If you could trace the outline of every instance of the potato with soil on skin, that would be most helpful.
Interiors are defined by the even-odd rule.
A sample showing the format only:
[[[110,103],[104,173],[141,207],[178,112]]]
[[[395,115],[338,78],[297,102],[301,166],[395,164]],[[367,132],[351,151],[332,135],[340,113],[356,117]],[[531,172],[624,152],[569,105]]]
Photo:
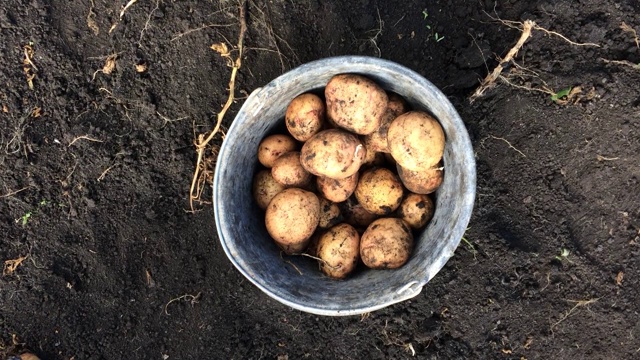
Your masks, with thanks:
[[[407,106],[405,101],[396,94],[392,93],[389,96],[389,102],[381,121],[380,125],[377,130],[363,137],[363,142],[369,151],[372,151],[385,153],[389,153],[387,137],[388,130],[391,123],[398,116],[407,111]]]
[[[254,198],[256,201],[260,209],[265,210],[274,196],[283,191],[286,187],[275,180],[271,174],[271,170],[265,169],[259,171],[254,177],[252,189]]]
[[[325,96],[327,104],[327,117],[333,122],[342,128],[361,135],[366,135],[375,131],[380,125],[384,113],[388,104],[388,97],[385,91],[372,80],[363,76],[355,74],[340,74],[332,77],[325,88]]]
[[[300,152],[293,151],[282,155],[275,161],[271,170],[273,178],[278,182],[288,187],[298,187],[303,188],[309,185],[312,179],[312,175],[304,169],[300,162]]]
[[[298,146],[294,138],[288,135],[277,134],[268,136],[260,142],[258,150],[258,159],[261,164],[267,168],[271,168],[277,159],[284,154],[296,150]]]
[[[319,197],[320,207],[320,211],[318,229],[327,229],[332,227],[336,225],[342,221],[341,211],[338,204],[321,197]]]
[[[313,257],[317,257],[317,248],[320,237],[326,232],[326,229],[318,229],[310,238],[307,246],[304,252],[304,253]]]
[[[345,131],[337,129],[332,129],[319,132],[307,141],[303,146],[301,152],[301,162],[303,167],[309,172],[314,175],[328,177],[334,179],[344,179],[349,177],[358,172],[363,161],[366,156],[366,149],[358,138],[354,135]]]
[[[351,176],[344,179],[334,179],[326,177],[317,177],[316,182],[318,192],[324,197],[332,202],[339,203],[348,199],[353,193],[358,183],[359,173],[356,173]]]
[[[426,195],[411,193],[405,197],[397,211],[398,217],[402,219],[413,229],[421,229],[430,221],[434,213],[434,204],[430,197]]]
[[[442,159],[445,145],[445,137],[443,129],[437,120],[425,112],[411,111],[401,115],[394,119],[388,129],[387,138],[389,150],[396,162],[406,169],[414,171],[419,171],[426,170],[434,166]]]
[[[323,261],[320,261],[320,269],[327,276],[338,279],[343,279],[356,268],[359,259],[360,247],[360,236],[354,227],[348,224],[343,223],[332,227],[319,238],[317,246],[317,256]]]
[[[341,212],[345,222],[355,227],[356,229],[364,231],[372,222],[376,220],[379,216],[371,213],[362,207],[354,197],[351,197],[345,201],[339,204]]]
[[[304,142],[320,131],[324,125],[326,111],[324,101],[317,95],[309,93],[304,93],[294,98],[287,108],[285,115],[285,124],[290,134],[298,141]]]
[[[265,224],[269,234],[283,251],[287,254],[298,254],[305,250],[310,238],[317,228],[319,221],[320,206],[318,197],[313,193],[297,188],[290,188],[282,191],[273,198],[266,209],[265,218]]]
[[[376,168],[367,170],[362,173],[354,194],[360,204],[368,211],[374,214],[381,215],[389,215],[399,207],[404,193],[403,186],[398,176],[391,171],[385,168]]]
[[[398,164],[396,166],[399,177],[406,188],[411,192],[418,194],[430,194],[436,191],[438,187],[442,184],[444,175],[443,172],[443,168],[439,164],[432,168],[422,171],[412,171],[404,168]]]
[[[365,145],[365,147],[367,150],[366,157],[363,161],[363,164],[361,165],[361,169],[370,168],[372,167],[383,166],[385,162],[385,158],[384,153],[380,152],[377,152],[369,148]]]
[[[395,218],[382,218],[372,222],[361,237],[360,248],[360,255],[363,262],[366,266],[372,269],[393,269],[398,268],[405,264],[409,259],[413,249],[413,237],[409,225],[401,219]]]

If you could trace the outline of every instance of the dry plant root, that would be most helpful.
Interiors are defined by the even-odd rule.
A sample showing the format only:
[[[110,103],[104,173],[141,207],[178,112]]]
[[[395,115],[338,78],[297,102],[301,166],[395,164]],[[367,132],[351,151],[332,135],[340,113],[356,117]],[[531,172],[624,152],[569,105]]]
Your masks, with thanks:
[[[231,62],[232,68],[229,83],[229,94],[226,102],[221,110],[217,115],[217,121],[213,130],[206,134],[198,134],[197,138],[194,142],[197,155],[197,159],[193,177],[190,189],[190,198],[189,196],[191,210],[194,211],[193,202],[200,199],[205,181],[207,163],[212,164],[216,161],[209,159],[205,156],[206,147],[215,136],[219,134],[221,125],[225,115],[235,98],[235,80],[242,63],[243,49],[243,42],[247,28],[246,21],[246,1],[242,1],[239,8],[239,16],[240,28],[237,45],[238,53],[235,61],[231,61],[231,55],[225,45],[217,44],[212,45],[212,49],[218,52],[221,56],[226,58]],[[214,151],[214,157],[218,154]]]
[[[628,33],[633,37],[637,48],[640,48],[640,38],[637,33],[635,29],[627,24],[623,21],[620,26],[620,28],[624,33]]]
[[[568,100],[561,100],[560,97],[571,95],[574,97],[581,92],[580,87],[576,87],[575,90],[571,89],[566,90],[567,94],[561,94],[561,91],[557,93],[550,89],[546,84],[541,88],[533,88],[525,87],[514,84],[506,77],[501,74],[509,63],[514,63],[517,68],[521,68],[513,59],[531,36],[533,30],[541,31],[549,35],[553,35],[559,37],[570,44],[576,46],[591,46],[600,47],[600,45],[593,43],[578,43],[570,40],[561,34],[541,27],[531,20],[525,20],[524,22],[510,21],[494,18],[487,14],[491,18],[509,27],[517,29],[521,31],[521,35],[517,42],[508,52],[504,58],[500,59],[499,63],[492,72],[489,73],[482,81],[480,85],[470,97],[470,102],[474,102],[478,98],[484,95],[485,92],[495,86],[497,80],[501,80],[511,86],[518,88],[522,88],[529,91],[537,91],[549,94],[556,103],[565,104],[569,102]]]

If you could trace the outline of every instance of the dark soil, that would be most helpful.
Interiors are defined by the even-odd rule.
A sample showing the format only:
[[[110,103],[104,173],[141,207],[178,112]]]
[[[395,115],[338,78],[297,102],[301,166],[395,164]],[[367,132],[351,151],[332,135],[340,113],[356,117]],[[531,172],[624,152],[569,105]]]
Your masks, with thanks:
[[[412,358],[439,359],[630,359],[640,357],[640,71],[640,51],[632,33],[619,29],[623,21],[640,33],[640,4],[637,0],[505,1],[438,0],[432,1],[251,1],[248,5],[247,52],[237,79],[240,98],[298,64],[334,55],[353,54],[380,56],[416,70],[442,89],[456,106],[469,129],[477,156],[478,196],[470,228],[456,254],[417,298],[376,312],[367,317],[325,318],[289,309],[260,292],[231,265],[218,242],[210,203],[198,203],[195,214],[189,211],[188,194],[195,161],[194,134],[209,131],[226,97],[230,68],[209,46],[220,41],[237,42],[238,10],[236,1],[137,1],[120,17],[125,0],[11,0],[0,3],[0,104],[0,261],[25,258],[15,269],[6,267],[0,282],[0,357],[30,350],[43,359],[383,359]],[[517,21],[531,20],[574,41],[597,43],[600,47],[572,45],[560,38],[536,30],[515,59],[529,71],[517,75],[515,64],[503,73],[518,88],[501,83],[471,104],[468,99],[480,81],[518,40],[520,33],[488,16]],[[579,85],[584,92],[565,105],[554,103],[548,94],[523,88],[544,86],[556,92]],[[118,54],[114,71],[99,72],[110,54]],[[32,64],[23,65],[26,44],[33,48]],[[243,100],[238,99],[225,119],[228,126]],[[34,76],[30,90],[24,68]],[[147,70],[139,74],[134,65],[147,65]],[[606,63],[604,59],[630,63]]]

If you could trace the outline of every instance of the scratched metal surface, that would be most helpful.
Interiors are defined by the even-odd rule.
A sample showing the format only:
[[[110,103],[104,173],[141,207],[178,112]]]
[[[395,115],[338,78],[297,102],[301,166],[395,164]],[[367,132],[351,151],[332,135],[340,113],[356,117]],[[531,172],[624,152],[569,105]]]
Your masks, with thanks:
[[[226,254],[239,271],[260,289],[273,298],[296,309],[321,315],[354,315],[376,310],[418,295],[425,284],[435,276],[453,254],[461,239],[469,222],[475,197],[476,171],[472,146],[463,122],[447,98],[431,83],[413,71],[393,62],[369,57],[348,56],[323,59],[300,66],[280,76],[262,88],[254,91],[244,104],[232,124],[220,151],[214,179],[214,209],[218,234]],[[430,224],[415,240],[415,249],[408,263],[399,269],[382,271],[362,270],[343,281],[332,280],[322,275],[312,259],[297,257],[286,257],[301,271],[302,275],[282,259],[279,251],[266,232],[263,215],[253,200],[251,193],[252,177],[258,164],[256,154],[259,142],[267,134],[280,127],[288,104],[294,97],[304,92],[323,88],[332,76],[341,73],[358,73],[370,77],[383,87],[404,97],[414,109],[429,111],[440,121],[447,137],[444,156],[445,174],[443,183],[436,193],[436,211]]]

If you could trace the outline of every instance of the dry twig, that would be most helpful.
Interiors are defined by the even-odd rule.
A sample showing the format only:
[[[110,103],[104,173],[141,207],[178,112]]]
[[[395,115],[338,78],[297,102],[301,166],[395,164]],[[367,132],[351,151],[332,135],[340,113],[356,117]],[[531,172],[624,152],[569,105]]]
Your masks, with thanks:
[[[186,294],[170,300],[164,307],[164,311],[166,315],[170,315],[167,310],[168,306],[172,303],[183,299],[189,299],[190,302],[192,306],[197,303],[199,298],[202,292],[198,292],[196,295]]]
[[[32,187],[30,186],[29,186],[13,191],[11,191],[5,194],[1,195],[0,194],[0,198],[10,197],[30,188]]]
[[[558,321],[551,325],[550,331],[551,330],[552,332],[554,328],[559,324],[565,320],[572,315],[577,308],[591,304],[596,302],[600,299],[598,298],[593,298],[595,299],[585,300],[568,300],[566,301],[571,302],[577,304],[573,307],[562,316]]]
[[[559,37],[570,44],[576,46],[589,46],[600,47],[600,45],[593,43],[578,43],[571,40],[557,32],[549,30],[538,25],[533,20],[526,20],[523,22],[503,20],[498,18],[493,17],[485,12],[491,19],[498,21],[507,26],[521,31],[521,36],[517,42],[508,52],[504,58],[500,59],[499,63],[494,70],[487,75],[476,90],[470,97],[470,103],[480,97],[489,89],[495,86],[496,80],[500,79],[507,82],[513,86],[518,87],[508,81],[505,77],[500,75],[508,63],[513,62],[514,58],[527,40],[529,39],[533,30],[541,31],[549,35],[553,35]],[[549,89],[539,89],[531,88],[530,90],[540,91],[554,95],[557,94]]]
[[[620,28],[623,32],[628,33],[630,33],[634,38],[634,42],[635,40],[636,47],[640,48],[640,39],[635,29],[630,26],[623,21],[620,26]]]
[[[82,139],[94,142],[102,142],[104,141],[100,140],[90,137],[86,135],[82,135],[75,138],[68,144],[68,147],[72,146],[74,143]]]
[[[507,54],[499,63],[493,71],[487,75],[470,99],[472,103],[477,98],[483,95],[485,91],[496,85],[495,82],[501,74],[507,63],[509,63],[518,52],[531,35],[531,31],[535,24],[532,20],[526,20],[523,24],[522,29],[522,33],[516,44],[511,48]]]
[[[193,211],[193,201],[199,199],[200,190],[198,185],[201,174],[200,174],[204,159],[204,153],[208,144],[218,133],[225,115],[227,111],[233,102],[235,97],[235,81],[238,71],[242,65],[243,45],[245,34],[247,30],[246,19],[246,0],[243,0],[239,8],[239,16],[240,28],[237,45],[238,50],[238,54],[233,64],[229,82],[229,94],[226,102],[221,110],[217,115],[217,121],[213,130],[207,135],[203,134],[199,134],[197,139],[194,143],[197,154],[197,159],[193,177],[190,189],[190,206]]]

